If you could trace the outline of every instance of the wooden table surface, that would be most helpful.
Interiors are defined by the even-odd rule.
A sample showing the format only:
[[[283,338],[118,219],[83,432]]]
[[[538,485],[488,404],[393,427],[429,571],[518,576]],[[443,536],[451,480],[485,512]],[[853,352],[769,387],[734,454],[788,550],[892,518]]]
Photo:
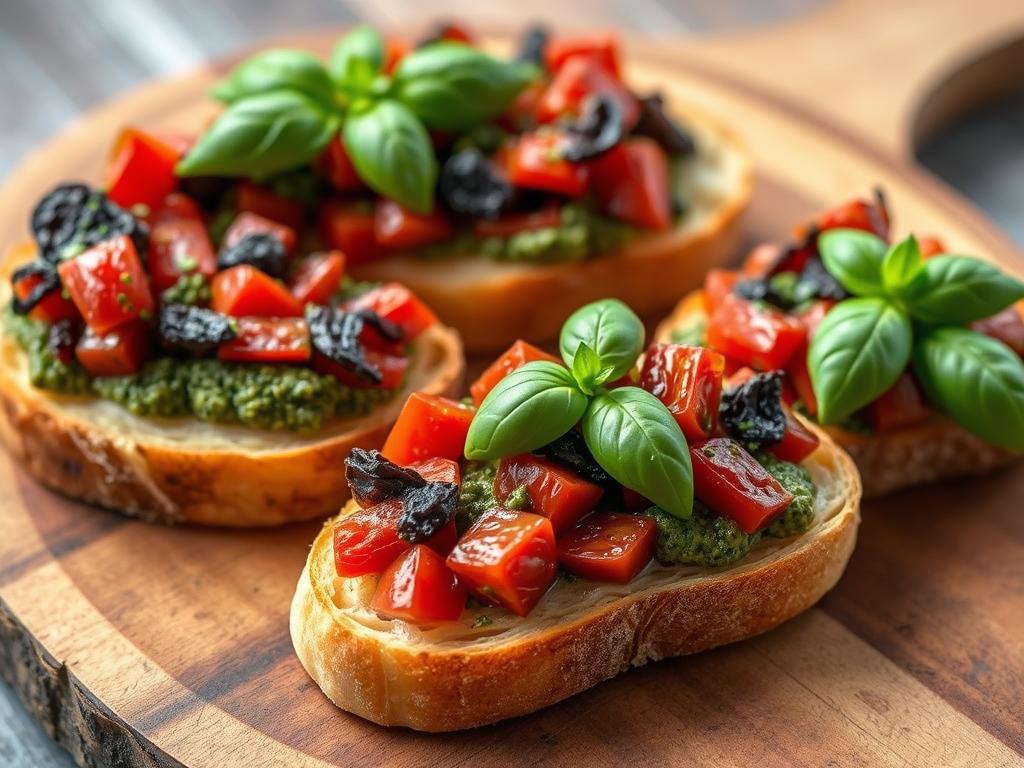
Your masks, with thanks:
[[[520,24],[523,17],[542,18],[554,25],[613,27],[638,35],[673,38],[720,33],[749,25],[764,24],[813,9],[819,3],[812,0],[744,0],[685,3],[669,0],[605,0],[601,2],[552,3],[548,0],[521,0],[479,8],[471,0],[430,4],[413,0],[295,0],[285,1],[207,0],[79,2],[72,0],[1,0],[0,17],[0,104],[22,106],[13,119],[9,110],[0,140],[0,177],[12,169],[26,150],[56,132],[76,115],[111,96],[151,78],[187,70],[210,56],[218,56],[266,38],[310,27],[344,24],[360,19],[391,26],[418,26],[437,15],[480,20],[486,25]],[[1020,243],[1024,239],[1024,91],[1012,99],[959,122],[918,150],[919,159],[983,208]],[[0,685],[0,765],[15,768],[71,765],[69,758],[43,735],[4,686]],[[869,622],[871,618],[851,616],[851,620]],[[874,567],[862,561],[860,568]]]

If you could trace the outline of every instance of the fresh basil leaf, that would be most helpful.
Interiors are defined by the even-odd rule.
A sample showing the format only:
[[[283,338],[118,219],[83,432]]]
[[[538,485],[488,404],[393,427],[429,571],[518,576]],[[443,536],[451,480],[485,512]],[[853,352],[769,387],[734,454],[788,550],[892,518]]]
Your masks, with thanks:
[[[901,309],[881,298],[856,298],[840,302],[828,312],[815,333],[808,354],[808,365],[813,388],[818,402],[818,418],[823,423],[837,423],[877,398],[894,384],[909,362],[913,337],[909,317]]]
[[[423,47],[405,56],[399,64],[395,74],[396,97],[410,108],[431,128],[448,131],[464,131],[499,115],[512,101],[519,92],[536,77],[537,71],[531,64],[497,59],[478,49],[465,45],[442,42]]]
[[[344,127],[344,140],[346,149],[360,178],[375,191],[418,213],[430,213],[434,203],[434,191],[438,170],[437,162],[430,139],[424,126],[408,108],[396,101],[384,100],[367,106],[366,110],[350,113]]]
[[[882,264],[888,248],[885,242],[873,234],[853,229],[834,229],[823,232],[818,239],[818,248],[823,262],[829,273],[839,281],[846,290],[853,294],[861,296],[874,296],[883,294]]]
[[[1001,342],[969,329],[948,327],[930,330],[916,343],[913,358],[914,370],[929,400],[970,432],[995,445],[1015,451],[1024,451],[1024,362],[1009,348]]]
[[[921,269],[922,261],[920,249],[916,238],[912,235],[889,249],[882,262],[882,278],[885,289],[891,295],[899,297],[904,289],[912,282]]]
[[[298,91],[282,90],[247,97],[230,104],[179,163],[176,170],[179,175],[250,176],[259,178],[305,165],[319,155],[339,129],[340,116],[330,112],[312,98]]]
[[[339,87],[363,90],[369,87],[383,66],[384,56],[384,43],[378,32],[368,25],[360,25],[348,33],[337,43],[332,52],[329,63],[330,76]]]
[[[621,484],[632,489],[678,518],[691,517],[693,505],[693,474],[688,446],[680,427],[664,405],[656,397],[638,387],[621,387],[598,395],[592,400],[583,417],[582,425],[585,442],[599,465]]]
[[[490,460],[535,450],[562,436],[578,422],[586,410],[588,399],[580,390],[570,372],[561,365],[548,361],[530,362],[511,372],[498,383],[481,404],[471,423],[465,446],[465,457],[472,460]]]
[[[960,325],[994,315],[1024,297],[1024,282],[1002,272],[997,267],[974,258],[955,255],[940,255],[926,261],[918,275],[901,295],[913,318],[927,324]]]
[[[642,322],[628,306],[616,299],[605,299],[580,307],[567,319],[562,328],[559,345],[562,358],[571,369],[574,365],[574,357],[582,342],[597,353],[602,365],[612,367],[608,379],[617,379],[633,367],[643,349],[645,330]]]
[[[272,49],[251,57],[235,68],[231,74],[214,86],[211,93],[214,98],[229,105],[241,99],[280,90],[290,90],[302,93],[329,109],[336,103],[330,79],[322,63],[314,56],[304,51],[285,49]]]

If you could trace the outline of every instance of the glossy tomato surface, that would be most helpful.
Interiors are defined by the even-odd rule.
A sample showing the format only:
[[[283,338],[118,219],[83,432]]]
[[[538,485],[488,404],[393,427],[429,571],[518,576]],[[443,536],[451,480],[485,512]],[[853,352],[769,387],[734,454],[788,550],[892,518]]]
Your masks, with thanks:
[[[657,526],[652,518],[629,514],[615,513],[596,513],[587,517],[559,537],[557,541],[559,563],[573,574],[587,579],[625,584],[631,581],[653,558],[657,539]]]
[[[346,309],[352,310],[369,309],[381,317],[399,326],[403,333],[404,340],[410,341],[438,321],[435,313],[406,287],[398,283],[387,283],[370,290],[346,303]]]
[[[140,320],[132,320],[102,334],[98,334],[88,327],[78,342],[75,352],[77,358],[91,377],[125,376],[138,372],[148,357],[152,347],[149,325],[145,322]]]
[[[374,215],[374,234],[376,242],[385,247],[393,249],[415,248],[450,240],[454,233],[454,226],[443,209],[437,208],[430,214],[420,214],[411,211],[390,200],[382,199],[377,202]]]
[[[425,545],[415,545],[398,557],[382,574],[371,603],[374,610],[387,617],[422,623],[455,620],[460,616],[464,608],[467,595],[456,576],[446,565],[444,557]]]
[[[584,36],[557,37],[549,42],[545,50],[545,62],[549,71],[556,72],[573,56],[584,56],[589,58],[616,78],[620,77],[620,59],[618,39],[614,33],[595,33]]]
[[[574,525],[580,518],[592,511],[604,492],[602,488],[581,478],[570,470],[550,460],[529,454],[501,458],[496,476],[495,493],[501,503],[520,486],[525,486],[530,499],[530,510],[551,520],[554,531],[558,534]]]
[[[564,116],[572,117],[580,113],[585,100],[593,94],[602,94],[617,102],[622,112],[624,133],[632,129],[639,119],[640,109],[637,99],[617,78],[604,67],[599,59],[584,55],[575,55],[566,59],[552,78],[536,106],[536,119],[542,123],[553,122]]]
[[[727,295],[731,294],[735,285],[741,277],[735,270],[716,268],[708,271],[703,284],[703,292],[707,311],[710,316],[721,304]]]
[[[791,317],[771,308],[761,307],[730,293],[709,318],[707,337],[709,346],[734,361],[763,371],[784,369],[807,337],[805,326],[796,318]]]
[[[928,419],[929,412],[918,384],[911,373],[905,371],[897,380],[895,384],[865,408],[864,415],[868,424],[874,432],[883,433],[896,431],[920,424]]]
[[[782,441],[768,448],[771,453],[781,460],[796,463],[800,463],[816,450],[820,442],[819,438],[812,432],[796,417],[788,406],[784,405],[783,408],[786,419],[786,425]]]
[[[217,271],[216,257],[201,210],[191,198],[181,193],[172,193],[165,198],[153,214],[150,241],[147,257],[147,263],[153,288],[158,291],[162,291],[174,285],[182,275],[197,274],[209,277]]]
[[[381,451],[386,458],[400,465],[433,458],[442,458],[459,461],[463,454],[466,438],[475,410],[466,407],[460,403],[443,397],[416,392],[409,396]]]
[[[725,361],[722,355],[704,347],[694,347],[676,344],[655,344],[647,350],[641,372],[639,385],[664,403],[689,441],[708,438],[716,428]]]
[[[241,212],[248,211],[281,224],[296,232],[301,231],[305,223],[305,211],[302,203],[276,194],[269,188],[243,179],[236,188],[236,211]]]
[[[473,383],[470,387],[470,393],[474,403],[478,406],[496,385],[501,380],[510,373],[528,362],[543,360],[554,362],[561,362],[558,358],[521,339],[513,343],[511,347],[495,360]]]
[[[242,264],[217,273],[211,283],[211,306],[214,310],[233,317],[302,317],[303,307],[283,284],[256,268],[246,264]]]
[[[104,174],[103,184],[110,200],[127,209],[137,205],[143,205],[150,209],[157,207],[165,197],[176,189],[178,182],[174,170],[182,155],[175,146],[157,137],[134,128],[125,128],[115,141],[108,158]]]
[[[308,303],[327,304],[339,289],[345,270],[345,256],[339,251],[331,251],[323,253],[315,253],[298,261],[290,281],[290,287],[292,294],[300,304],[304,305]]]
[[[318,219],[320,234],[327,247],[344,253],[350,265],[359,265],[372,260],[384,253],[384,249],[376,240],[374,231],[375,227],[375,218],[372,206],[363,201],[327,200],[320,205]]]
[[[302,363],[308,361],[311,355],[311,348],[309,326],[303,318],[275,318],[239,317],[236,322],[237,326],[237,337],[218,348],[218,358],[223,361],[236,362],[284,363]]]
[[[520,135],[507,152],[507,173],[510,183],[517,187],[542,191],[574,198],[582,197],[587,188],[587,165],[574,163],[564,158],[565,137],[560,132],[552,131]]]
[[[236,215],[225,234],[221,248],[229,248],[235,246],[248,235],[257,234],[266,234],[277,238],[283,245],[287,254],[293,254],[297,244],[296,230],[271,219],[249,211],[242,211]]]
[[[640,137],[626,140],[592,161],[590,169],[590,185],[601,211],[610,217],[638,227],[654,230],[666,230],[672,224],[672,205],[669,184],[668,162],[664,151],[651,139]]]
[[[154,303],[147,277],[131,239],[125,235],[95,245],[79,255],[60,264],[58,270],[62,284],[89,327],[101,335],[114,327],[144,315],[153,313]]]
[[[29,313],[30,318],[49,324],[53,324],[62,320],[75,320],[81,317],[75,304],[63,296],[60,287],[57,287],[40,300]],[[42,275],[34,275],[30,274],[17,281],[13,288],[19,299],[25,300],[43,279]]]

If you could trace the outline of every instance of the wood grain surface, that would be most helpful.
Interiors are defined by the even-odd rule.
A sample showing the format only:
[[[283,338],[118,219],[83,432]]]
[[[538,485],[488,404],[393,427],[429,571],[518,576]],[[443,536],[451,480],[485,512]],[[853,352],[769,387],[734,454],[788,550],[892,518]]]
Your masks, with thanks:
[[[0,669],[48,731],[83,765],[576,765],[585,754],[588,764],[1007,766],[1024,764],[1024,520],[1020,515],[1024,470],[1019,466],[980,481],[942,484],[866,505],[858,550],[843,581],[818,607],[782,628],[746,643],[633,671],[556,707],[498,726],[440,737],[377,728],[333,709],[297,666],[287,635],[287,603],[316,525],[255,534],[152,528],[61,500],[36,486],[3,458],[0,469]],[[630,54],[637,82],[665,84],[674,102],[693,102],[730,118],[748,142],[759,168],[758,190],[746,229],[748,240],[784,236],[793,222],[834,201],[882,182],[894,200],[898,230],[938,231],[957,249],[986,255],[1020,272],[1019,254],[989,224],[901,157],[882,153],[851,124],[822,117],[818,104],[795,93],[782,93],[708,58],[633,44]],[[203,73],[145,89],[98,113],[23,165],[0,191],[0,247],[23,233],[25,211],[40,190],[67,175],[94,176],[99,163],[96,150],[121,122],[184,126],[209,109],[200,96],[212,75]],[[307,42],[322,51],[332,36],[326,32]],[[403,4],[387,1],[375,11],[400,13]]]

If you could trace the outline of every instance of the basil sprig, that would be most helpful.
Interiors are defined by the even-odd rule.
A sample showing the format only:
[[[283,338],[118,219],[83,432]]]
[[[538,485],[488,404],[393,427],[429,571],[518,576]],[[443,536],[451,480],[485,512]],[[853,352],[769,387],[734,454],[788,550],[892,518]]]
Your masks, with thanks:
[[[469,46],[438,43],[427,45],[405,56],[393,78],[383,72],[385,46],[378,32],[361,25],[337,42],[327,66],[307,52],[283,49],[268,50],[247,60],[213,88],[212,95],[227,107],[178,165],[178,175],[249,176],[258,179],[310,164],[339,132],[358,175],[374,191],[422,214],[432,210],[438,167],[427,129],[467,131],[501,113],[538,72],[532,65],[500,60]]]
[[[609,390],[601,385],[623,375],[634,365],[643,347],[644,329],[638,317],[621,302],[607,299],[584,306],[573,314],[563,326],[560,344],[565,365],[547,361],[530,362],[504,377],[485,398],[471,423],[465,446],[465,457],[474,460],[490,460],[540,449],[581,423],[584,440],[599,465],[613,478],[679,518],[691,516],[693,503],[693,476],[688,446],[680,427],[662,402],[641,388],[626,386]]]
[[[838,229],[825,232],[819,239],[819,249],[825,268],[855,297],[838,303],[825,317],[810,343],[808,365],[822,423],[840,422],[890,389],[909,362],[930,401],[968,430],[995,445],[1024,451],[1024,362],[1001,342],[959,326],[994,315],[1024,297],[1024,283],[987,263],[966,256],[942,255],[923,262],[917,242],[912,236],[890,248],[880,239],[863,231]]]

